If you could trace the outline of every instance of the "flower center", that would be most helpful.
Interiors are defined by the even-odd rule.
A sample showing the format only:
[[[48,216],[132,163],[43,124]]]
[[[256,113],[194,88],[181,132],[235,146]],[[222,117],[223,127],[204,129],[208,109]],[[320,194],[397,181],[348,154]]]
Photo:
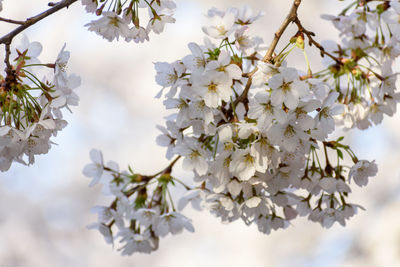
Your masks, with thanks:
[[[227,31],[224,26],[220,25],[222,26],[217,26],[216,28],[220,35],[223,36],[227,33]]]
[[[288,82],[290,83],[283,82],[282,87],[281,85],[281,89],[285,92],[287,92],[291,90],[290,84],[292,83]]]
[[[196,150],[193,150],[190,155],[189,154],[190,159],[194,159],[202,155]]]
[[[216,93],[217,89],[217,85],[213,83],[212,82],[209,86],[208,84],[208,91],[212,93]]]
[[[119,26],[119,21],[118,17],[109,17],[109,21],[108,24],[114,26],[118,28]]]
[[[246,154],[248,155],[245,155],[245,162],[248,164],[253,164],[254,162],[254,156],[253,158],[250,154]]]
[[[288,125],[285,130],[284,132],[284,136],[288,138],[294,136],[296,132],[295,131],[292,125]]]

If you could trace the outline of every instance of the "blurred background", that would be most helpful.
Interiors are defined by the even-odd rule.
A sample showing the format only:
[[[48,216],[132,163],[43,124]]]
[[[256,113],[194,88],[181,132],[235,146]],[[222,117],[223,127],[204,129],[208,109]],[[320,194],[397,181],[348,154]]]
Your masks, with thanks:
[[[107,204],[111,201],[101,196],[100,187],[88,188],[89,179],[82,175],[81,170],[89,161],[89,149],[94,148],[102,149],[105,159],[117,161],[123,169],[129,164],[140,173],[153,173],[166,166],[165,151],[154,143],[158,132],[154,126],[163,123],[166,114],[161,101],[153,98],[160,89],[155,82],[154,61],[171,62],[188,54],[187,42],[201,42],[203,35],[201,28],[205,21],[204,13],[212,6],[224,9],[246,3],[255,10],[262,10],[266,15],[254,26],[254,31],[268,44],[290,8],[292,0],[177,0],[176,23],[168,26],[160,36],[152,35],[150,42],[143,44],[116,42],[110,43],[85,29],[83,25],[95,18],[86,13],[79,2],[38,23],[25,32],[31,40],[41,42],[44,48],[40,58],[43,63],[53,62],[65,42],[71,55],[68,71],[82,76],[82,85],[77,91],[81,99],[79,106],[66,116],[69,125],[53,140],[58,144],[52,148],[49,154],[37,157],[36,164],[30,167],[14,164],[8,172],[0,174],[0,267],[38,266],[42,267],[75,266],[130,266],[162,266],[166,267],[225,266],[279,267],[294,266],[400,266],[400,163],[400,114],[385,119],[382,125],[363,131],[356,130],[346,133],[346,141],[351,144],[359,158],[375,160],[379,167],[378,177],[372,178],[366,188],[353,188],[352,202],[360,204],[367,209],[351,219],[346,228],[336,225],[329,230],[303,219],[296,219],[290,228],[267,236],[259,233],[256,227],[247,227],[241,222],[224,225],[206,211],[201,213],[187,208],[184,213],[193,219],[196,232],[166,238],[161,241],[160,249],[153,254],[122,257],[116,249],[106,244],[98,232],[86,229],[87,225],[97,220],[95,214],[90,213],[90,207],[101,204]],[[337,39],[337,34],[332,25],[318,16],[323,13],[337,14],[347,4],[337,1],[306,0],[300,7],[299,16],[306,28],[315,32],[318,40]],[[0,16],[15,19],[24,19],[47,9],[48,1],[6,0]],[[314,48],[307,48],[312,68],[319,69],[320,60]],[[297,51],[289,56],[295,67],[304,68],[303,55]],[[184,179],[190,179],[190,174],[183,172],[179,163],[174,173]],[[2,22],[0,29],[1,36],[14,27]],[[293,25],[283,37],[288,38],[296,31]]]

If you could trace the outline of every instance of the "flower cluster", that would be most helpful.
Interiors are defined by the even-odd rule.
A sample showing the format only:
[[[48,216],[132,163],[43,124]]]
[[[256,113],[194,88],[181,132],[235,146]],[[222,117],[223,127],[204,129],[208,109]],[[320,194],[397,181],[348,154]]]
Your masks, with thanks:
[[[98,222],[91,224],[89,228],[98,230],[104,237],[107,243],[113,243],[117,238],[121,244],[120,248],[122,255],[130,255],[135,252],[149,253],[158,248],[159,237],[164,237],[170,233],[174,235],[180,233],[185,229],[191,232],[195,231],[190,220],[180,213],[176,211],[172,198],[170,196],[169,185],[174,185],[174,179],[170,174],[170,167],[152,176],[145,176],[134,173],[130,167],[128,171],[120,172],[118,164],[114,162],[110,162],[104,164],[102,153],[97,150],[91,150],[90,155],[93,162],[85,166],[83,172],[85,176],[93,178],[90,185],[101,184],[105,195],[111,195],[116,197],[110,207],[100,206],[94,208],[93,211],[98,213]]]
[[[369,1],[362,6],[354,9],[350,12],[347,8],[339,16],[324,15],[323,18],[330,20],[339,31],[342,38],[340,45],[328,40],[324,44],[325,48],[338,58],[339,62],[325,61],[329,66],[329,71],[320,75],[323,77],[331,76],[335,80],[334,85],[336,89],[340,94],[339,100],[346,105],[346,109],[341,118],[340,122],[347,128],[356,127],[360,129],[366,129],[373,124],[380,124],[385,114],[391,116],[396,112],[396,105],[400,100],[400,95],[396,90],[397,75],[393,70],[393,63],[400,54],[400,28],[399,24],[400,10],[400,1],[394,0],[377,4]]]
[[[144,42],[145,40],[149,41],[149,33],[152,31],[157,34],[161,33],[167,23],[174,23],[175,19],[172,17],[176,6],[174,2],[169,0],[132,0],[123,2],[119,0],[114,1],[104,0],[100,1],[96,0],[82,0],[82,4],[86,7],[86,11],[90,13],[94,13],[98,16],[102,17],[87,24],[88,30],[96,32],[96,33],[109,41],[118,40],[120,36],[127,41]],[[148,16],[141,11],[146,8],[148,11]],[[140,23],[144,20],[147,21],[147,25]]]
[[[183,157],[183,169],[194,172],[195,180],[204,188],[203,205],[225,221],[240,219],[249,224],[254,222],[262,232],[269,233],[271,229],[283,228],[299,214],[303,216],[308,215],[310,219],[328,227],[335,221],[342,223],[357,211],[357,206],[347,203],[345,199],[351,188],[346,184],[359,168],[352,169],[349,178],[344,177],[345,172],[342,165],[332,166],[326,154],[325,167],[320,164],[316,150],[320,146],[337,151],[346,151],[355,163],[359,162],[349,147],[341,144],[340,140],[328,142],[326,137],[335,130],[335,117],[343,113],[345,107],[337,101],[340,94],[332,85],[321,79],[302,75],[299,70],[287,66],[282,57],[277,56],[274,62],[263,62],[257,55],[259,48],[254,39],[244,34],[259,15],[254,15],[247,8],[224,11],[213,9],[208,12],[211,24],[202,29],[212,39],[222,40],[218,47],[208,40],[205,45],[190,44],[191,55],[172,63],[156,63],[157,74],[156,79],[159,84],[170,89],[165,95],[164,105],[169,109],[177,110],[167,123],[167,127],[160,127],[163,133],[157,140],[159,145],[168,147],[168,158],[176,154]],[[257,65],[257,69],[253,78],[248,76]],[[376,173],[364,173],[363,180]],[[298,39],[292,46],[300,46]],[[302,190],[308,191],[309,195],[301,194]],[[314,206],[311,198],[316,198]]]
[[[8,171],[13,161],[28,165],[34,163],[35,155],[46,154],[53,143],[50,139],[66,126],[67,122],[63,119],[62,110],[78,104],[79,99],[73,90],[80,85],[80,78],[75,75],[67,75],[66,70],[66,65],[69,59],[69,52],[65,51],[65,44],[55,62],[51,64],[41,64],[38,58],[42,50],[42,45],[38,42],[31,42],[24,35],[20,45],[11,48],[9,57],[13,60],[9,66],[0,66],[6,69],[5,77],[0,74],[0,171]],[[37,77],[43,74],[43,68],[51,68],[51,72],[42,78]]]
[[[240,219],[249,225],[254,223],[263,234],[289,226],[291,220],[299,216],[307,216],[309,220],[320,223],[324,227],[330,227],[336,222],[342,225],[362,207],[348,202],[351,181],[360,187],[367,185],[369,177],[376,176],[377,167],[374,161],[360,160],[348,145],[343,144],[344,136],[334,140],[329,139],[337,126],[367,128],[372,122],[379,123],[384,113],[392,116],[399,98],[395,86],[396,77],[391,68],[398,49],[395,37],[388,38],[379,25],[381,17],[389,16],[386,12],[395,12],[397,0],[369,7],[369,2],[356,1],[337,17],[327,16],[341,32],[343,39],[340,45],[327,41],[321,45],[313,39],[314,34],[304,28],[296,17],[292,20],[299,30],[281,51],[274,53],[275,44],[268,48],[260,37],[252,36],[249,31],[252,25],[261,15],[246,7],[221,10],[214,8],[208,11],[209,24],[202,28],[206,36],[203,44],[192,43],[188,45],[190,54],[172,63],[162,62],[155,63],[156,81],[162,88],[157,97],[163,97],[166,109],[172,110],[164,126],[157,126],[161,132],[156,141],[159,145],[167,148],[167,159],[176,158],[166,170],[154,176],[142,176],[146,185],[154,177],[167,174],[167,181],[178,181],[170,176],[171,168],[179,158],[183,159],[183,169],[193,172],[195,188],[184,185],[188,192],[179,201],[179,209],[183,208],[190,202],[196,207],[208,210],[226,223]],[[305,49],[305,37],[320,50],[327,68],[318,72],[312,73]],[[287,58],[295,48],[304,52],[307,70],[303,71],[289,66]],[[148,201],[147,195],[143,213],[162,215],[162,209],[153,206],[153,201]],[[372,28],[377,38],[368,37],[367,23]],[[140,209],[130,202],[133,214],[139,213]],[[156,225],[144,241],[154,234],[158,238]],[[135,187],[139,183],[135,180],[128,186]],[[153,197],[161,183],[159,177]],[[132,172],[124,177],[139,177]],[[105,185],[110,186],[116,182],[105,181]],[[116,210],[114,201],[109,208]],[[99,170],[106,170],[101,162]],[[346,15],[353,6],[352,15]],[[375,14],[379,18],[374,24]],[[119,199],[120,193],[114,196]]]

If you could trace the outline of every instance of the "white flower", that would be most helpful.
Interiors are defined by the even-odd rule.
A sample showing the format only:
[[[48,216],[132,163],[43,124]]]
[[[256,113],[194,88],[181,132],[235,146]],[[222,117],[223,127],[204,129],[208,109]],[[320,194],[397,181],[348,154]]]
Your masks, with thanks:
[[[109,227],[102,223],[94,223],[86,227],[89,229],[95,229],[99,231],[103,236],[107,244],[113,244],[113,236],[110,227]]]
[[[222,100],[228,102],[233,93],[231,86],[231,81],[227,79],[224,75],[220,74],[215,74],[213,75],[206,72],[204,75],[192,75],[193,86],[193,90],[197,92],[204,100],[205,104],[209,107],[216,108],[220,105]]]
[[[24,55],[25,64],[27,65],[34,64],[40,64],[40,60],[38,58],[41,53],[43,49],[43,48],[40,42],[30,42],[28,38],[25,34],[23,34],[19,44],[16,46],[16,50],[12,50],[10,58],[14,59],[21,55]],[[32,72],[32,67],[26,67],[27,69],[28,70]]]
[[[262,131],[270,126],[273,120],[277,120],[281,124],[285,122],[287,117],[285,112],[283,111],[282,107],[273,105],[273,104],[269,96],[266,92],[258,92],[254,97],[250,99],[248,115],[249,118],[256,119],[258,128]]]
[[[193,208],[200,211],[201,209],[201,205],[202,197],[203,195],[201,190],[199,189],[195,189],[193,190],[187,191],[183,197],[179,200],[178,205],[178,210],[183,210],[189,202],[191,203]]]
[[[285,68],[280,73],[273,76],[268,81],[268,86],[272,89],[271,100],[274,105],[277,106],[281,105],[283,103],[290,109],[295,109],[299,103],[299,99],[304,96],[308,93],[308,87],[306,83],[299,80],[299,76],[297,70],[293,68]]]
[[[397,39],[393,37],[392,38],[384,44],[387,44],[383,47],[382,51],[382,55],[385,59],[390,60],[391,60],[399,56],[400,54],[400,45]],[[383,61],[383,59],[380,60]],[[380,51],[379,49],[378,51]]]
[[[328,193],[331,194],[337,192],[344,193],[342,192],[350,193],[351,191],[350,187],[342,180],[331,177],[323,177],[319,182],[319,186]]]
[[[83,170],[83,174],[88,177],[93,177],[93,179],[89,185],[90,186],[92,186],[98,183],[103,173],[104,168],[104,164],[102,152],[98,150],[94,149],[93,148],[90,152],[90,157],[93,162],[86,165]]]
[[[53,87],[54,92],[50,92],[50,95],[54,98],[51,103],[51,106],[55,108],[68,107],[69,105],[73,106],[77,106],[79,102],[79,97],[73,90],[81,85],[81,78],[74,74],[70,74],[72,75],[67,76],[65,81],[62,83],[58,84],[56,79],[56,83],[54,89]]]
[[[248,149],[243,149],[237,150],[233,153],[232,160],[231,165],[230,163],[229,169],[233,175],[239,178],[240,180],[245,181],[249,180],[255,173],[256,171],[263,172],[266,170],[259,164],[258,155],[255,149],[251,149],[247,148]]]
[[[321,129],[325,134],[325,138],[329,134],[333,132],[335,128],[335,122],[333,116],[335,116],[343,113],[344,111],[344,106],[341,104],[336,104],[335,102],[340,94],[337,92],[331,92],[328,96],[323,102],[319,112],[315,118],[317,125],[317,127]]]
[[[397,39],[398,40],[400,40],[400,26],[399,22],[400,18],[400,9],[399,5],[397,1],[391,1],[391,7],[393,8],[390,8],[381,14],[381,18],[387,23],[390,25],[390,29],[392,33]]]
[[[166,15],[160,15],[150,19],[148,26],[151,29],[157,34],[160,34],[164,29],[166,23],[175,23],[175,19],[173,17]]]
[[[180,128],[177,126],[175,122],[171,121],[166,121],[167,128],[164,127],[159,125],[157,127],[162,133],[161,135],[157,136],[156,141],[156,142],[159,146],[168,147],[166,155],[167,159],[171,159],[174,154],[174,150],[177,140],[180,141],[182,138],[182,133],[180,132]]]
[[[244,5],[239,8],[240,9],[234,8],[231,11],[235,16],[236,23],[244,25],[251,24],[262,16],[263,16],[263,12],[260,11],[256,14],[254,14],[253,10],[249,7],[246,5]]]
[[[103,12],[101,18],[97,20],[90,22],[84,26],[87,26],[89,31],[93,31],[97,34],[101,36],[111,42],[115,39],[119,40],[119,36],[122,36],[124,38],[128,38],[130,34],[129,28],[126,22],[119,17],[116,13],[112,12]]]
[[[234,30],[235,17],[233,13],[228,12],[222,15],[222,13],[218,14],[213,13],[211,17],[210,15],[210,26],[207,26],[203,27],[203,32],[208,35],[214,38],[219,39],[223,39],[228,37]]]
[[[141,226],[148,227],[151,225],[156,226],[158,222],[159,218],[159,215],[157,211],[153,209],[149,209],[141,208],[142,209],[138,209],[136,212],[135,211],[131,217],[132,219],[136,219],[140,224]]]
[[[296,121],[300,126],[301,124],[301,128],[305,130],[311,129],[314,127],[315,123],[314,119],[309,115],[308,114],[316,110],[321,106],[321,105],[320,101],[312,99],[311,99],[307,101],[300,101],[298,106],[294,111],[290,111],[295,115]]]
[[[280,70],[285,69],[282,67],[277,67],[269,63],[264,62],[260,60],[257,64],[257,70],[253,77],[253,84],[260,87],[264,86],[272,76],[273,76],[280,73]]]
[[[211,75],[215,74],[211,71],[224,74],[227,80],[232,79],[240,80],[242,76],[242,72],[238,65],[234,64],[230,64],[231,62],[231,57],[229,52],[224,50],[220,52],[220,54],[217,61],[214,60],[209,62],[206,66],[206,70],[210,71],[209,74],[207,75]]]
[[[177,146],[175,152],[185,157],[183,161],[183,168],[188,171],[194,170],[200,175],[205,175],[208,170],[208,164],[206,160],[206,152],[201,148],[201,144],[197,143],[194,139],[186,139],[181,145]]]
[[[244,202],[245,205],[250,208],[254,208],[258,206],[261,202],[261,198],[256,196],[254,196],[248,199]]]
[[[146,40],[149,41],[149,35],[148,29],[146,29],[140,26],[141,27],[137,27],[135,26],[130,29],[125,37],[125,41],[129,42],[132,40],[136,43],[142,43]]]
[[[191,232],[195,232],[192,224],[190,220],[180,213],[176,212],[171,212],[161,215],[160,217],[156,227],[154,230],[156,234],[157,235],[163,237],[170,233],[174,235],[180,233],[185,229]]]
[[[208,127],[206,126],[209,125],[213,122],[214,122],[214,116],[213,109],[209,107],[206,105],[204,100],[200,100],[198,101],[193,101],[190,106],[189,109],[189,115],[191,119],[200,119],[204,121],[204,127]]]
[[[273,230],[277,230],[280,228],[285,228],[289,225],[287,221],[279,217],[275,216],[264,216],[257,220],[257,222],[258,230],[263,233],[265,234],[269,234],[273,228]]]
[[[55,62],[55,78],[56,84],[63,86],[67,83],[68,80],[66,72],[66,68],[68,61],[70,57],[70,52],[68,51],[64,51],[66,44],[64,44],[60,52],[59,53]]]
[[[166,87],[171,87],[169,93],[165,96],[169,97],[173,97],[175,96],[177,87],[180,85],[181,79],[182,74],[185,72],[185,67],[181,61],[176,61],[171,64],[170,64],[166,62],[158,62],[154,63],[157,73],[156,77],[156,81],[159,85],[163,86],[163,89],[157,94],[156,98],[162,97],[161,96],[162,91]]]
[[[98,214],[98,219],[99,223],[106,224],[110,222],[113,218],[113,216],[110,208],[109,207],[101,206],[96,206],[92,208],[91,211]]]
[[[355,183],[359,186],[361,187],[367,185],[368,181],[368,177],[372,177],[376,175],[378,170],[375,161],[370,162],[366,160],[360,160],[354,165],[353,165],[349,172],[349,181],[352,177],[353,178]]]
[[[189,119],[190,121],[190,107],[186,100],[183,98],[167,98],[163,103],[167,109],[179,109],[178,113],[176,117],[176,123],[179,127],[184,128],[182,127]]]
[[[97,9],[97,0],[81,0],[82,5],[84,5],[87,12],[90,13],[95,13]]]
[[[249,32],[249,27],[245,26],[242,27],[235,31],[235,45],[237,48],[238,49],[246,53],[246,50],[254,46],[255,44],[255,43],[252,38],[251,38],[247,35]]]
[[[282,146],[287,152],[294,152],[299,144],[300,146],[300,142],[306,142],[310,137],[304,132],[309,126],[296,123],[296,119],[295,114],[290,114],[290,115],[286,122],[282,124],[276,124],[272,125],[270,129],[267,131],[267,135],[272,143]]]
[[[190,49],[192,54],[190,55],[185,56],[182,60],[182,61],[186,67],[194,72],[203,72],[205,68],[207,62],[207,58],[206,55],[201,47],[195,43],[194,44],[193,42],[188,44],[189,49]]]
[[[123,247],[118,250],[122,250],[122,255],[131,255],[135,252],[144,253],[151,253],[154,249],[151,243],[150,244],[150,239],[147,235],[141,234],[135,234],[129,229],[123,229],[125,230],[119,232],[119,235],[123,236],[122,240],[121,238],[121,243],[126,241],[126,243]]]

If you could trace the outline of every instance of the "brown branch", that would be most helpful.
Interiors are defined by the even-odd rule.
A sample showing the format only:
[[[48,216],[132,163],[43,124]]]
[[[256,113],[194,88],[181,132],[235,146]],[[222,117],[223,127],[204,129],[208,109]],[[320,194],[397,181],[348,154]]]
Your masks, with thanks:
[[[263,59],[264,62],[270,62],[272,58],[273,53],[283,33],[291,22],[294,22],[297,18],[297,10],[302,0],[294,0],[294,2],[289,13],[282,24],[278,30],[275,34],[274,38],[266,54]]]
[[[248,93],[252,83],[252,77],[254,74],[258,69],[257,66],[252,72],[247,75],[248,79],[246,84],[244,90],[240,96],[236,98],[233,105],[235,106],[239,103],[244,101],[247,97]],[[229,108],[232,109],[232,108],[233,107]]]
[[[22,25],[26,22],[23,21],[19,21],[5,18],[0,17],[0,21],[6,22],[14,24],[18,24]]]
[[[164,174],[170,174],[172,171],[173,166],[175,165],[177,161],[181,158],[181,156],[177,156],[166,168],[159,172],[151,176],[148,177],[153,178],[159,176],[157,175]]]
[[[319,49],[322,57],[325,55],[329,57],[334,60],[334,61],[340,65],[344,64],[343,63],[341,60],[325,50],[322,46],[321,44],[314,40],[313,36],[315,36],[316,35],[312,32],[305,29],[298,18],[297,16],[294,21],[296,24],[298,28],[299,32],[304,33],[307,37],[309,40],[309,44],[310,46],[314,45],[315,47]]]
[[[67,7],[78,0],[62,0],[51,8],[35,16],[28,18],[23,24],[4,36],[0,38],[0,44],[10,44],[13,38],[18,34],[34,24],[52,14],[66,7]]]
[[[12,67],[9,61],[10,55],[11,53],[10,48],[10,44],[5,44],[5,57],[4,62],[6,65],[6,72],[8,76],[10,71],[11,73]]]
[[[5,55],[4,62],[6,66],[5,70],[6,74],[5,81],[5,91],[9,91],[11,88],[11,84],[15,83],[16,79],[15,71],[13,69],[11,65],[9,60],[11,52],[10,48],[10,44],[5,44]]]
[[[271,63],[273,54],[278,43],[282,35],[290,23],[295,21],[297,18],[297,10],[300,5],[302,0],[294,0],[293,4],[287,16],[281,25],[277,32],[275,32],[274,38],[270,45],[268,50],[262,60],[262,61]],[[257,67],[249,73],[244,74],[243,76],[248,78],[245,88],[241,95],[237,98],[235,100],[233,104],[235,106],[246,99],[252,83],[252,76],[257,72],[258,68]],[[232,111],[232,107],[229,107],[228,114]]]

